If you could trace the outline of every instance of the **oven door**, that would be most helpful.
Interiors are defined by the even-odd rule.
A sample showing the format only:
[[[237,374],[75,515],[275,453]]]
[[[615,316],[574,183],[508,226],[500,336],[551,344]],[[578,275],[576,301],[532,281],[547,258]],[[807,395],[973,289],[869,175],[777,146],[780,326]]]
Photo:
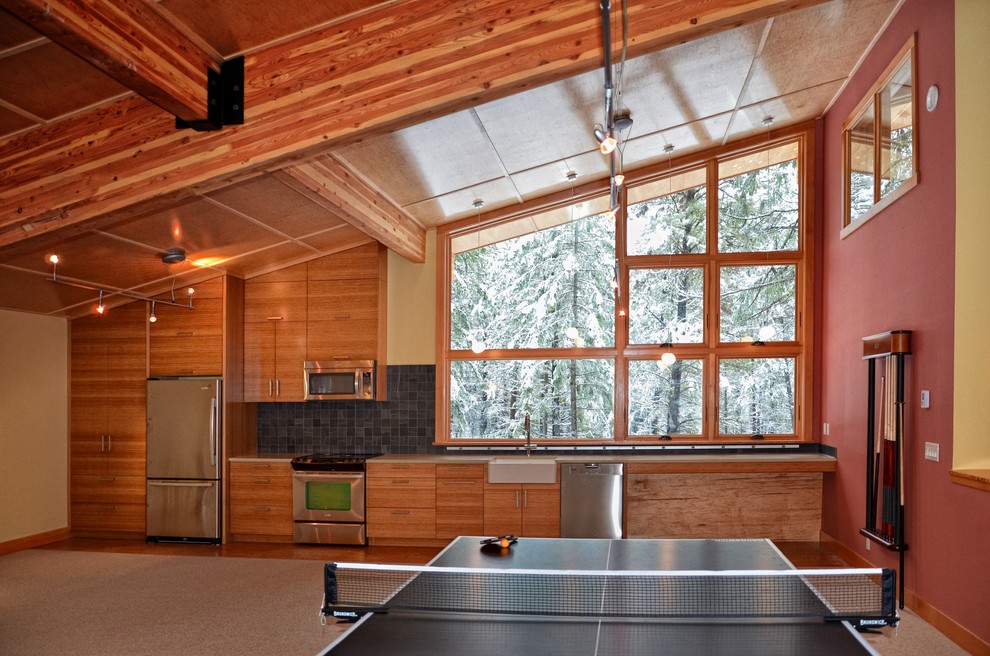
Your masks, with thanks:
[[[363,523],[365,519],[365,485],[363,472],[307,472],[293,472],[293,508],[295,521],[318,522],[340,522]]]

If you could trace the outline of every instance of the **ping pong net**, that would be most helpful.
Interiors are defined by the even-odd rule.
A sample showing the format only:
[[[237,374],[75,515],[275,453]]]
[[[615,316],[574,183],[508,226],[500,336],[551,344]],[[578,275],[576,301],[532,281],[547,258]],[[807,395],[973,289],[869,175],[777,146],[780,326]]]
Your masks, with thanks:
[[[353,622],[368,613],[384,613],[392,610],[413,611],[603,618],[692,619],[728,618],[738,619],[811,617],[834,621],[850,621],[857,629],[896,624],[895,573],[892,569],[756,570],[710,571],[535,570],[385,565],[365,563],[326,563],[323,615]]]

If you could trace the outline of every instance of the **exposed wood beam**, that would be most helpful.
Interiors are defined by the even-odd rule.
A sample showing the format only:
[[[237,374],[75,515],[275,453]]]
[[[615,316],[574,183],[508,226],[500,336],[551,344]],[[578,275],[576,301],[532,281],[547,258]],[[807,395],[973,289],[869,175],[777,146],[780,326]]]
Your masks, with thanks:
[[[336,146],[594,69],[602,65],[600,18],[597,3],[586,0],[558,0],[465,2],[458,0],[409,0],[388,3],[315,32],[245,56],[246,123],[217,132],[176,132],[171,117],[135,97],[18,136],[0,145],[3,189],[0,193],[0,246],[90,219],[187,188],[272,170],[317,156]],[[628,0],[631,34],[628,56],[634,56],[823,1],[806,0]]]
[[[102,70],[119,82],[171,114],[188,121],[207,119],[207,69],[219,71],[222,57],[194,36],[172,22],[158,10],[157,4],[140,0],[0,0],[0,6],[61,46]]]
[[[281,181],[313,201],[329,209],[336,215],[395,252],[413,262],[425,263],[426,243],[426,230],[410,215],[331,156],[321,156],[309,162],[288,167],[275,174]]]

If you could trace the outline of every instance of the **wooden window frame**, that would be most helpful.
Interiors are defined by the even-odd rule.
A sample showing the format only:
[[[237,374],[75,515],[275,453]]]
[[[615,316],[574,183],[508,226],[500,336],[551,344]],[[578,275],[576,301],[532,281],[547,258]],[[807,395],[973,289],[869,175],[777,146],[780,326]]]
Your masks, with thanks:
[[[917,90],[917,59],[916,36],[912,35],[843,123],[841,136],[843,157],[842,162],[842,179],[843,219],[840,238],[846,237],[880,213],[888,206],[917,185],[919,181],[918,95]],[[912,175],[906,179],[895,189],[885,195],[880,195],[879,189],[881,180],[879,167],[882,160],[882,122],[880,118],[881,96],[895,74],[907,61],[911,64],[912,121]],[[874,110],[873,140],[874,174],[874,203],[868,210],[855,219],[851,218],[852,201],[850,177],[852,166],[849,143],[852,128],[870,107]]]
[[[615,360],[614,435],[597,438],[552,439],[553,446],[636,446],[645,444],[753,444],[752,436],[718,435],[719,359],[727,358],[795,357],[795,433],[787,436],[769,436],[760,443],[804,443],[812,441],[812,366],[815,348],[813,339],[814,313],[814,162],[815,126],[812,122],[756,136],[722,148],[708,150],[627,173],[626,186],[638,185],[702,166],[708,168],[707,253],[678,256],[658,255],[626,256],[625,194],[616,221],[616,251],[619,275],[619,300],[615,307],[616,331],[614,347],[507,350],[491,350],[480,354],[450,347],[450,307],[454,249],[452,244],[476,231],[518,221],[521,217],[596,198],[608,192],[608,180],[600,180],[515,206],[510,210],[493,212],[437,227],[436,446],[456,447],[520,446],[524,438],[450,438],[450,362],[468,359],[576,359],[603,358]],[[679,358],[703,360],[704,397],[703,434],[699,436],[676,436],[659,442],[660,436],[628,436],[628,369],[630,360],[659,360],[660,352],[656,345],[629,345],[626,316],[630,269],[690,265],[705,266],[705,334],[701,344],[677,344],[674,350]],[[717,235],[718,205],[718,162],[792,142],[798,143],[799,231],[797,251],[746,253],[718,253]],[[751,343],[719,343],[718,310],[720,303],[718,271],[722,263],[745,264],[797,264],[795,341],[755,345]]]

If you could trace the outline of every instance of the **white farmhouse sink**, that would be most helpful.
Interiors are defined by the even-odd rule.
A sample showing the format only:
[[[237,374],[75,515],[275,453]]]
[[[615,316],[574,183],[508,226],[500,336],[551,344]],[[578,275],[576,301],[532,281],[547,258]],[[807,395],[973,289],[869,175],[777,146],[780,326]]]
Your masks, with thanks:
[[[557,479],[557,465],[555,456],[497,456],[488,461],[488,483],[555,483]]]

